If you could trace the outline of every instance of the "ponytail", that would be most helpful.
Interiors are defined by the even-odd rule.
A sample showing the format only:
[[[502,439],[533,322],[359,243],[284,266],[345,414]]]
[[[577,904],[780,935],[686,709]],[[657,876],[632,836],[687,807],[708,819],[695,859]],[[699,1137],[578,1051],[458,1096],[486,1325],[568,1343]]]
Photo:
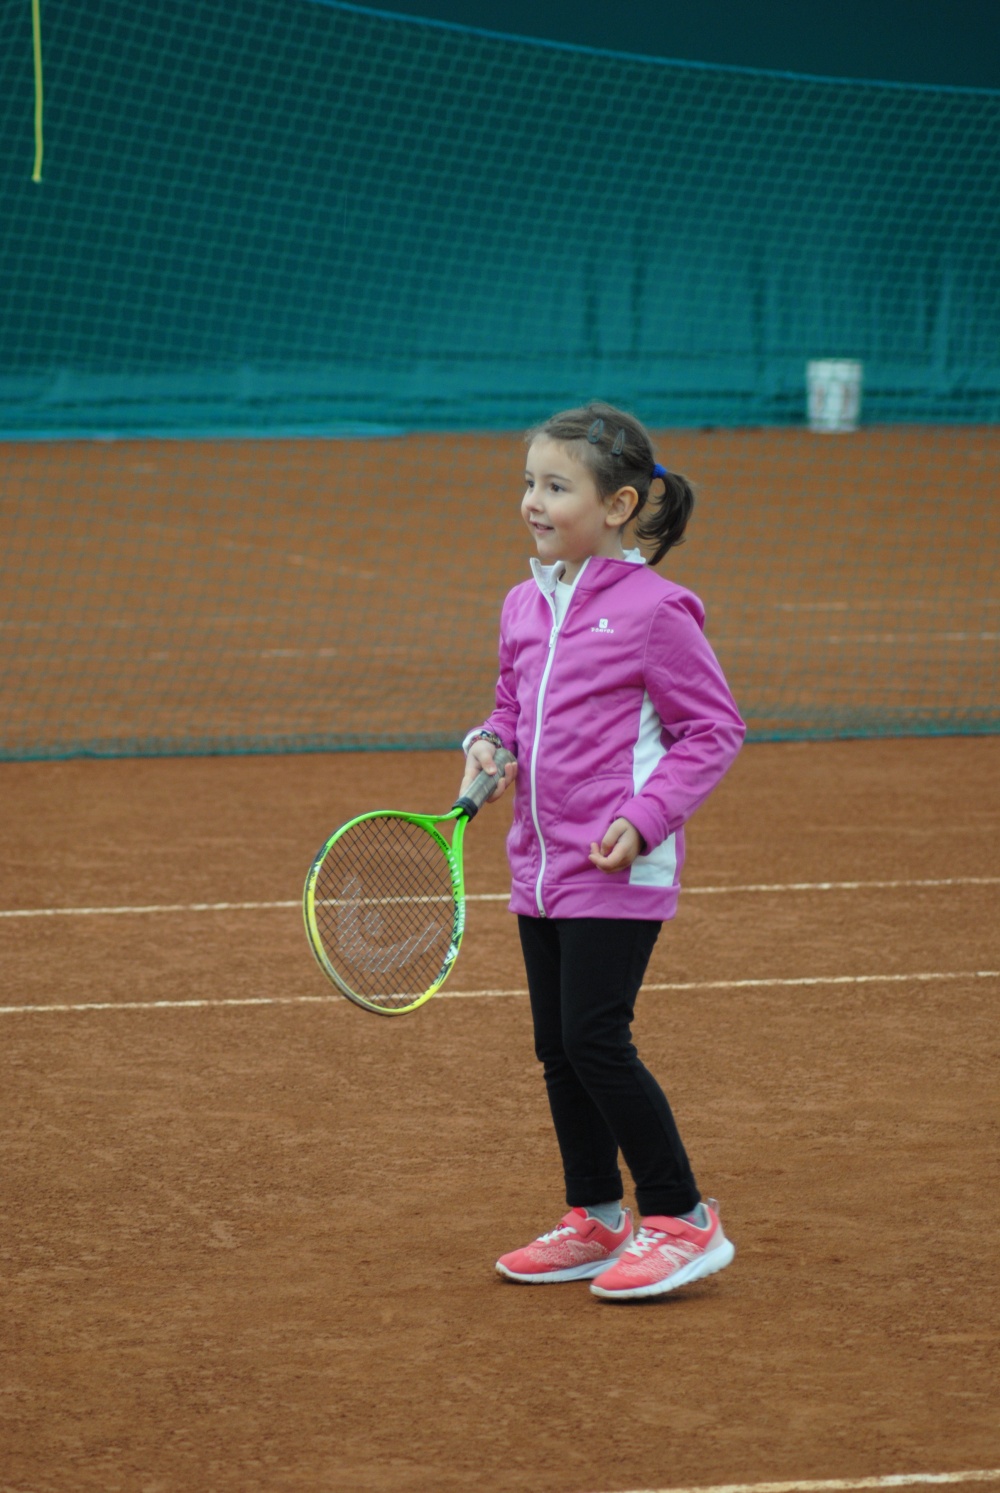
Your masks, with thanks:
[[[659,499],[649,496],[648,505],[641,503],[642,515],[635,524],[636,537],[654,547],[648,563],[655,565],[661,561],[670,549],[681,543],[694,506],[695,496],[691,485],[684,476],[666,470],[657,464],[652,475],[662,480],[665,490]]]

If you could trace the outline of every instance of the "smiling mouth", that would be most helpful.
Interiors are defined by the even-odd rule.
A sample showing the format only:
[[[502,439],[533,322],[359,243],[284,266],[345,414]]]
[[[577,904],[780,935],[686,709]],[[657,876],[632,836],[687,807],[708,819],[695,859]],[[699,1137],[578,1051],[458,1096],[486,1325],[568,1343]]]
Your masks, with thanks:
[[[535,521],[531,521],[530,526],[535,533],[544,534],[555,532],[553,526],[547,526]]]

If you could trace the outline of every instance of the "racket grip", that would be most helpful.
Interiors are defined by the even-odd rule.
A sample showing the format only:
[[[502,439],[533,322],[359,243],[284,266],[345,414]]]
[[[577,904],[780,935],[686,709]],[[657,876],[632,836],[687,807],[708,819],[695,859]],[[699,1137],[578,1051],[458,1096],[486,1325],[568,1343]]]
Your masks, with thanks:
[[[506,765],[515,761],[514,754],[503,748],[497,748],[494,759],[499,774],[494,775],[484,770],[472,781],[465,794],[456,801],[452,809],[462,809],[469,819],[473,818],[494,791],[502,778]]]

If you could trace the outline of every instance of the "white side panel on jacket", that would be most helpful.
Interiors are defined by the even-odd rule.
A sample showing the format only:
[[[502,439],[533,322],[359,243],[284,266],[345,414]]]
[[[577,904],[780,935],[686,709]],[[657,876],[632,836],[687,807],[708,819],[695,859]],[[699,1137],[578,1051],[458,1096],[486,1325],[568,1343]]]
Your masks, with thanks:
[[[647,691],[643,699],[638,736],[633,752],[633,774],[634,794],[638,795],[658,763],[667,754],[661,739],[662,724]],[[677,873],[676,836],[672,834],[648,854],[638,856],[631,866],[629,881],[631,885],[667,887],[674,885]]]

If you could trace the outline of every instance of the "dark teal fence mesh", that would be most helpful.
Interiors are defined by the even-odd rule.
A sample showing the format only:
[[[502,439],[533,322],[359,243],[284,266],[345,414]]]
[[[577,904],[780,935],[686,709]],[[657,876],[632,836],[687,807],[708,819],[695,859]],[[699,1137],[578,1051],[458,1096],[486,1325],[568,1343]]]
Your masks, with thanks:
[[[627,404],[664,435],[659,456],[701,483],[699,518],[673,572],[699,585],[725,624],[718,646],[757,735],[996,729],[996,425],[1000,395],[1000,94],[829,81],[630,58],[508,39],[306,0],[44,1],[45,179],[32,183],[34,91],[30,3],[0,10],[0,179],[3,185],[0,326],[0,754],[244,750],[453,740],[488,699],[496,604],[525,561],[517,520],[519,444],[459,434],[514,429],[592,395]],[[817,436],[805,430],[807,361],[846,358],[863,365],[861,433]],[[423,681],[405,712],[392,705],[402,677]],[[841,616],[857,630],[816,631],[816,618]],[[464,638],[467,673],[455,679],[453,647]],[[66,446],[97,435],[120,445]]]

